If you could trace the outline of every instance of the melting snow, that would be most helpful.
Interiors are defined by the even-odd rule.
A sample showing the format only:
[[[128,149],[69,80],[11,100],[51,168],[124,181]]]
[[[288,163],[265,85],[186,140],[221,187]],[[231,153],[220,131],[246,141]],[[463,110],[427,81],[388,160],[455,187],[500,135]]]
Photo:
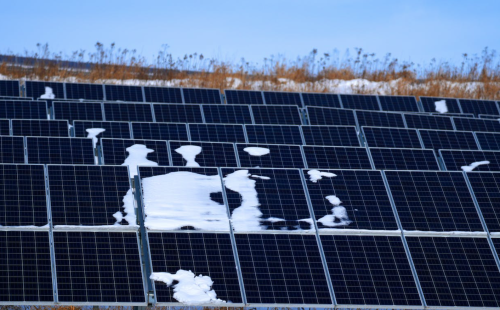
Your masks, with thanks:
[[[261,156],[266,155],[270,153],[270,151],[268,148],[256,147],[247,147],[243,149],[243,150],[252,156]]]
[[[180,147],[175,150],[179,155],[180,153],[185,161],[186,159],[186,166],[189,167],[200,167],[200,165],[195,161],[195,157],[202,152],[202,147],[193,145],[185,145]]]
[[[139,144],[135,144],[125,149],[129,154],[125,161],[122,165],[128,165],[129,167],[130,178],[133,178],[137,173],[137,166],[141,165],[146,166],[158,166],[158,163],[151,161],[146,158],[148,153],[155,152],[151,149],[148,149],[145,145]]]
[[[93,143],[93,147],[96,148],[96,147],[98,140],[97,136],[101,133],[105,131],[105,129],[101,128],[88,128],[90,129],[86,129],[87,134],[88,132],[87,138],[92,138]]]
[[[45,93],[40,96],[40,99],[53,99],[55,98],[55,94],[54,96],[53,91],[51,87],[45,87]]]
[[[310,181],[314,183],[315,183],[319,180],[321,180],[323,176],[331,178],[332,177],[336,177],[336,175],[332,173],[324,172],[322,172],[318,170],[310,170],[309,169],[308,174],[310,177]]]
[[[490,164],[490,161],[480,161],[472,163],[470,165],[466,166],[461,166],[461,169],[466,172],[468,172],[472,171],[477,167],[481,165],[485,165]]]
[[[127,221],[128,225],[134,226],[138,225],[136,223],[136,219],[134,203],[134,198],[133,194],[132,189],[129,189],[124,197],[122,201],[123,201],[124,205],[123,204],[124,211],[118,211],[112,216],[116,218],[116,223],[113,225],[120,225],[121,221],[124,219]]]
[[[446,100],[441,100],[439,101],[435,101],[435,110],[440,113],[446,113],[448,112],[448,108],[446,104]]]
[[[338,197],[334,195],[330,195],[325,197],[332,205],[337,206],[338,206],[342,203]]]

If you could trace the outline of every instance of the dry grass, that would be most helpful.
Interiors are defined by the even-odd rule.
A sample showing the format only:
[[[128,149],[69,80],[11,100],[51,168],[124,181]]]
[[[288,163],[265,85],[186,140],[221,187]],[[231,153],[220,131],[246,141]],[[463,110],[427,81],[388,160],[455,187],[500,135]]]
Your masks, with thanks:
[[[265,58],[262,65],[254,65],[242,59],[237,63],[206,58],[201,54],[194,53],[178,59],[168,52],[167,47],[160,51],[153,62],[149,62],[134,50],[117,48],[114,44],[107,48],[100,43],[96,43],[94,51],[88,52],[83,50],[77,51],[68,56],[51,52],[47,44],[38,44],[36,52],[27,52],[23,55],[10,55],[29,57],[36,61],[13,65],[7,61],[0,64],[0,74],[6,75],[14,79],[63,80],[73,77],[76,81],[96,83],[122,83],[127,80],[138,80],[137,83],[144,84],[153,81],[157,84],[170,85],[173,80],[177,86],[215,88],[224,89],[233,88],[234,79],[240,80],[237,89],[281,90],[315,92],[326,92],[330,90],[331,80],[343,80],[364,79],[376,82],[393,82],[385,88],[384,94],[403,95],[454,97],[484,99],[500,99],[500,62],[497,53],[485,48],[480,55],[470,56],[464,53],[462,61],[459,65],[433,60],[426,65],[400,61],[389,54],[380,59],[374,54],[365,53],[362,49],[356,49],[352,57],[347,51],[343,56],[337,51],[321,54],[315,49],[308,55],[290,61],[280,56]],[[378,90],[355,87],[350,92],[357,93],[372,93]],[[71,68],[65,65],[65,61],[79,62],[79,65]]]

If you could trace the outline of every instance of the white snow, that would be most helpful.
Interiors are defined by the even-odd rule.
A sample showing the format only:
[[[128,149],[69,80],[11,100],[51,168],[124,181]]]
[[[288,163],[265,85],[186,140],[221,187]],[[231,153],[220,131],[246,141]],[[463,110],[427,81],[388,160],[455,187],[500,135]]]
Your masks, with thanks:
[[[448,112],[448,108],[446,104],[446,100],[441,100],[439,101],[435,101],[435,110],[440,113],[446,113]]]
[[[133,178],[137,173],[138,167],[139,165],[146,166],[158,166],[158,163],[147,159],[147,154],[155,151],[151,149],[148,149],[145,145],[139,144],[135,144],[125,149],[129,154],[125,161],[122,165],[129,165],[129,170],[130,178]]]
[[[174,291],[173,297],[178,301],[187,305],[196,305],[212,303],[215,304],[225,303],[225,301],[218,299],[215,291],[211,288],[213,284],[212,279],[208,276],[199,275],[197,276],[191,271],[180,269],[174,274],[165,272],[153,272],[150,277],[151,280],[164,282],[167,286],[171,286],[175,280],[177,283],[173,285]]]
[[[270,153],[270,151],[268,148],[256,147],[247,147],[243,149],[246,152],[250,155],[253,156],[261,156],[266,155]]]
[[[255,175],[251,175],[252,178],[256,178],[264,180],[269,180],[272,178],[265,176]]]
[[[308,174],[310,177],[310,181],[314,183],[315,183],[319,180],[321,180],[323,176],[325,177],[332,178],[330,177],[335,177],[337,176],[333,173],[326,172],[322,172],[318,170],[310,170],[309,169]]]
[[[345,226],[349,225],[353,221],[350,221],[346,211],[345,207],[341,206],[335,206],[332,210],[333,214],[328,214],[317,220],[319,222],[326,226],[330,227]],[[336,222],[337,219],[340,222]]]
[[[338,197],[334,195],[330,195],[325,197],[332,205],[337,206],[338,206],[342,203]]]
[[[54,96],[53,91],[51,87],[45,87],[45,93],[40,96],[40,99],[53,99],[55,98],[55,94]]]
[[[112,215],[115,217],[116,221],[117,222],[113,225],[117,225],[124,226],[119,223],[124,219],[127,221],[128,225],[134,226],[138,225],[136,223],[136,219],[134,203],[134,198],[133,194],[132,189],[129,189],[124,197],[122,201],[124,203],[123,207],[124,209],[122,213],[122,211],[118,211]]]
[[[88,132],[87,138],[92,138],[93,144],[95,150],[98,140],[97,136],[101,133],[105,131],[105,129],[101,128],[90,128],[86,129],[87,134]]]
[[[490,161],[477,161],[479,162],[474,162],[467,166],[461,166],[461,169],[466,172],[468,172],[472,171],[477,167],[481,165],[485,165],[490,164]]]
[[[202,152],[202,147],[193,145],[184,145],[174,150],[179,154],[181,154],[184,160],[186,160],[186,166],[189,167],[200,167],[200,165],[195,161],[195,157]]]

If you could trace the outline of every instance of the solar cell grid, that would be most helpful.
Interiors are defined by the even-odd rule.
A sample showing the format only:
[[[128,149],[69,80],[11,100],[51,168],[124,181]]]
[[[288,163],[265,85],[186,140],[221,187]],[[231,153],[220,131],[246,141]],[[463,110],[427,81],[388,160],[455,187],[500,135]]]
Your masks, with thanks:
[[[0,163],[17,163],[21,164],[25,163],[24,148],[24,137],[18,137],[0,136]]]
[[[104,103],[103,105],[105,113],[105,117],[106,121],[128,121],[149,122],[153,122],[152,109],[151,104],[138,103]]]
[[[91,102],[56,102],[58,101],[52,103],[53,111],[53,115],[55,119],[66,120],[70,122],[74,120],[80,120],[103,121],[103,115],[101,103]]]
[[[314,93],[303,93],[301,94],[305,106],[330,107],[333,108],[341,108],[340,100],[337,94]]]
[[[230,143],[195,142],[182,141],[169,141],[170,151],[173,166],[184,166],[191,165],[196,166],[196,164],[202,167],[237,167],[238,163],[235,152],[234,144]],[[201,148],[199,153],[195,156],[194,161],[196,163],[192,163],[187,153],[191,154],[191,151],[186,151],[186,146],[195,146]],[[188,158],[190,162],[188,164]],[[192,150],[193,148],[187,149]],[[180,148],[184,146],[181,150]]]
[[[469,181],[480,210],[484,219],[489,232],[500,232],[500,211],[498,207],[498,202],[500,198],[500,174],[493,172],[467,172],[466,174]]]
[[[104,100],[104,92],[103,85],[95,84],[91,84],[69,83],[65,83],[66,95],[66,99],[76,99],[99,100]]]
[[[98,128],[106,129],[96,137],[101,138],[112,138],[127,139],[131,137],[130,127],[128,122],[110,122],[88,121],[74,121],[74,131],[76,137],[87,137],[88,135],[87,129]]]
[[[12,119],[12,131],[14,136],[41,136],[64,137],[69,137],[69,131],[68,122],[65,120],[40,120]]]
[[[269,124],[292,125],[300,125],[302,124],[300,112],[297,106],[280,105],[270,106],[264,106],[252,105],[251,108],[255,124]]]
[[[105,89],[105,96],[107,101],[123,101],[140,102],[144,102],[142,91],[142,86],[134,86],[112,85],[104,85]]]
[[[402,149],[380,148],[368,148],[376,169],[387,170],[440,170],[434,151],[431,149]]]
[[[360,144],[355,126],[307,126],[303,125],[301,128],[304,138],[305,144],[310,145],[344,146],[360,146]]]
[[[385,111],[411,112],[419,112],[418,105],[415,96],[378,96],[382,110]]]
[[[129,156],[128,148],[134,145],[145,145],[149,149],[154,151],[147,153],[147,159],[151,161],[155,162],[159,165],[170,165],[166,141],[135,139],[109,139],[105,138],[101,140],[102,154],[103,160],[106,165],[122,165]]]
[[[489,151],[467,150],[440,150],[440,157],[442,158],[447,170],[454,171],[460,171],[463,169],[460,167],[468,166],[472,164],[477,162],[488,161],[489,164],[480,165],[474,168],[475,171],[500,171],[500,151]]]
[[[10,135],[10,120],[6,119],[0,119],[0,135]]]
[[[20,88],[19,81],[13,81],[3,80],[5,81],[0,81],[0,96],[17,97],[21,96],[20,95]]]
[[[221,95],[219,89],[213,89],[191,88],[182,88],[185,103],[211,104],[221,104]]]
[[[37,81],[25,81],[26,95],[27,97],[31,97],[37,99],[41,97],[42,95],[46,93],[46,87],[50,87],[52,90],[53,95],[54,93],[55,98],[61,99],[65,99],[64,83],[55,82]]]
[[[69,138],[47,137],[26,137],[27,159],[29,164],[76,164],[91,165],[96,164],[95,161],[93,145],[91,139],[81,138]]]
[[[192,141],[215,142],[223,142],[242,143],[246,142],[244,129],[242,125],[220,124],[188,124],[190,135]]]
[[[204,119],[206,123],[216,123],[239,124],[252,124],[252,118],[249,107],[248,105],[202,105],[202,110],[204,115]]]
[[[292,144],[299,145],[303,144],[302,136],[300,131],[299,126],[271,125],[245,125],[247,136],[249,143],[280,144]]]
[[[262,93],[261,91],[256,91],[236,90],[226,90],[224,91],[225,95],[227,104],[264,104]]]
[[[355,95],[341,94],[340,96],[343,108],[350,109],[368,110],[372,110],[379,111],[380,107],[377,98],[377,96],[373,95]]]
[[[420,135],[424,146],[424,148],[428,149],[432,148],[436,151],[440,149],[478,149],[478,147],[472,132],[454,131],[430,130],[419,130]]]
[[[315,146],[302,146],[307,165],[308,168],[335,169],[372,169],[367,151],[367,149],[362,147],[337,147]]]
[[[457,130],[468,131],[496,132],[500,132],[500,122],[497,120],[477,119],[471,118],[467,118],[453,117],[453,121]]]
[[[166,140],[188,140],[187,126],[183,123],[152,123],[132,122],[131,125],[134,139]]]
[[[500,112],[495,102],[490,100],[482,100],[462,99],[458,99],[463,113],[471,113],[476,116],[480,114],[485,114],[496,115],[500,114]]]
[[[458,100],[454,98],[432,97],[425,97],[421,96],[420,101],[423,107],[425,113],[426,112],[440,112],[436,110],[436,106],[435,102],[444,100],[445,101],[448,112],[442,114],[445,115],[450,113],[454,114],[453,113],[461,114],[462,112],[459,105]]]
[[[261,144],[236,144],[237,147],[239,160],[242,167],[252,167],[275,168],[303,168],[305,167],[300,146],[296,145],[283,145]],[[269,153],[260,156],[259,151],[263,150]]]
[[[377,112],[369,111],[363,111],[359,110],[355,112],[359,126],[366,126],[389,127],[396,127],[405,128],[405,126],[402,114],[398,113]]]
[[[42,119],[46,120],[48,114],[47,107],[47,103],[44,101],[34,101],[12,100],[11,101],[5,100],[0,100],[0,118],[13,119],[13,118],[22,119]]]
[[[454,130],[454,127],[451,118],[447,117],[443,117],[430,115],[414,114],[404,114],[404,118],[406,122],[408,128],[425,129],[448,130]]]
[[[159,87],[144,87],[145,99],[146,102],[170,103],[183,103],[182,97],[181,88]]]
[[[477,140],[482,150],[500,150],[500,133],[477,132],[475,132],[475,133],[476,138],[477,136]]]
[[[186,104],[187,105],[171,104],[153,104],[153,107],[156,121],[159,122],[189,123],[203,123],[203,118],[200,105]]]
[[[265,104],[268,105],[296,105],[302,108],[301,94],[299,93],[287,92],[278,92],[264,91],[263,93],[265,100]]]
[[[355,126],[357,125],[353,110],[336,109],[332,108],[310,107],[306,107],[306,112],[309,125],[334,125]]]
[[[418,130],[412,129],[386,128],[382,127],[362,127],[362,131],[366,142],[369,147],[401,148],[422,148],[417,131]]]

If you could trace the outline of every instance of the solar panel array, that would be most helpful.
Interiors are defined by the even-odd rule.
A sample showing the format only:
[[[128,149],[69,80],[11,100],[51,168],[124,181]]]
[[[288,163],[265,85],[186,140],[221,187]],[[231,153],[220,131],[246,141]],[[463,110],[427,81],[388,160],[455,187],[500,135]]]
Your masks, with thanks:
[[[0,114],[0,235],[1,305],[67,305],[180,306],[190,303],[179,294],[186,285],[203,282],[200,306],[213,306],[221,300],[234,307],[400,308],[500,308],[500,211],[500,134],[499,107],[496,101],[427,97],[391,96],[232,90],[175,88],[26,81],[0,81]]]

